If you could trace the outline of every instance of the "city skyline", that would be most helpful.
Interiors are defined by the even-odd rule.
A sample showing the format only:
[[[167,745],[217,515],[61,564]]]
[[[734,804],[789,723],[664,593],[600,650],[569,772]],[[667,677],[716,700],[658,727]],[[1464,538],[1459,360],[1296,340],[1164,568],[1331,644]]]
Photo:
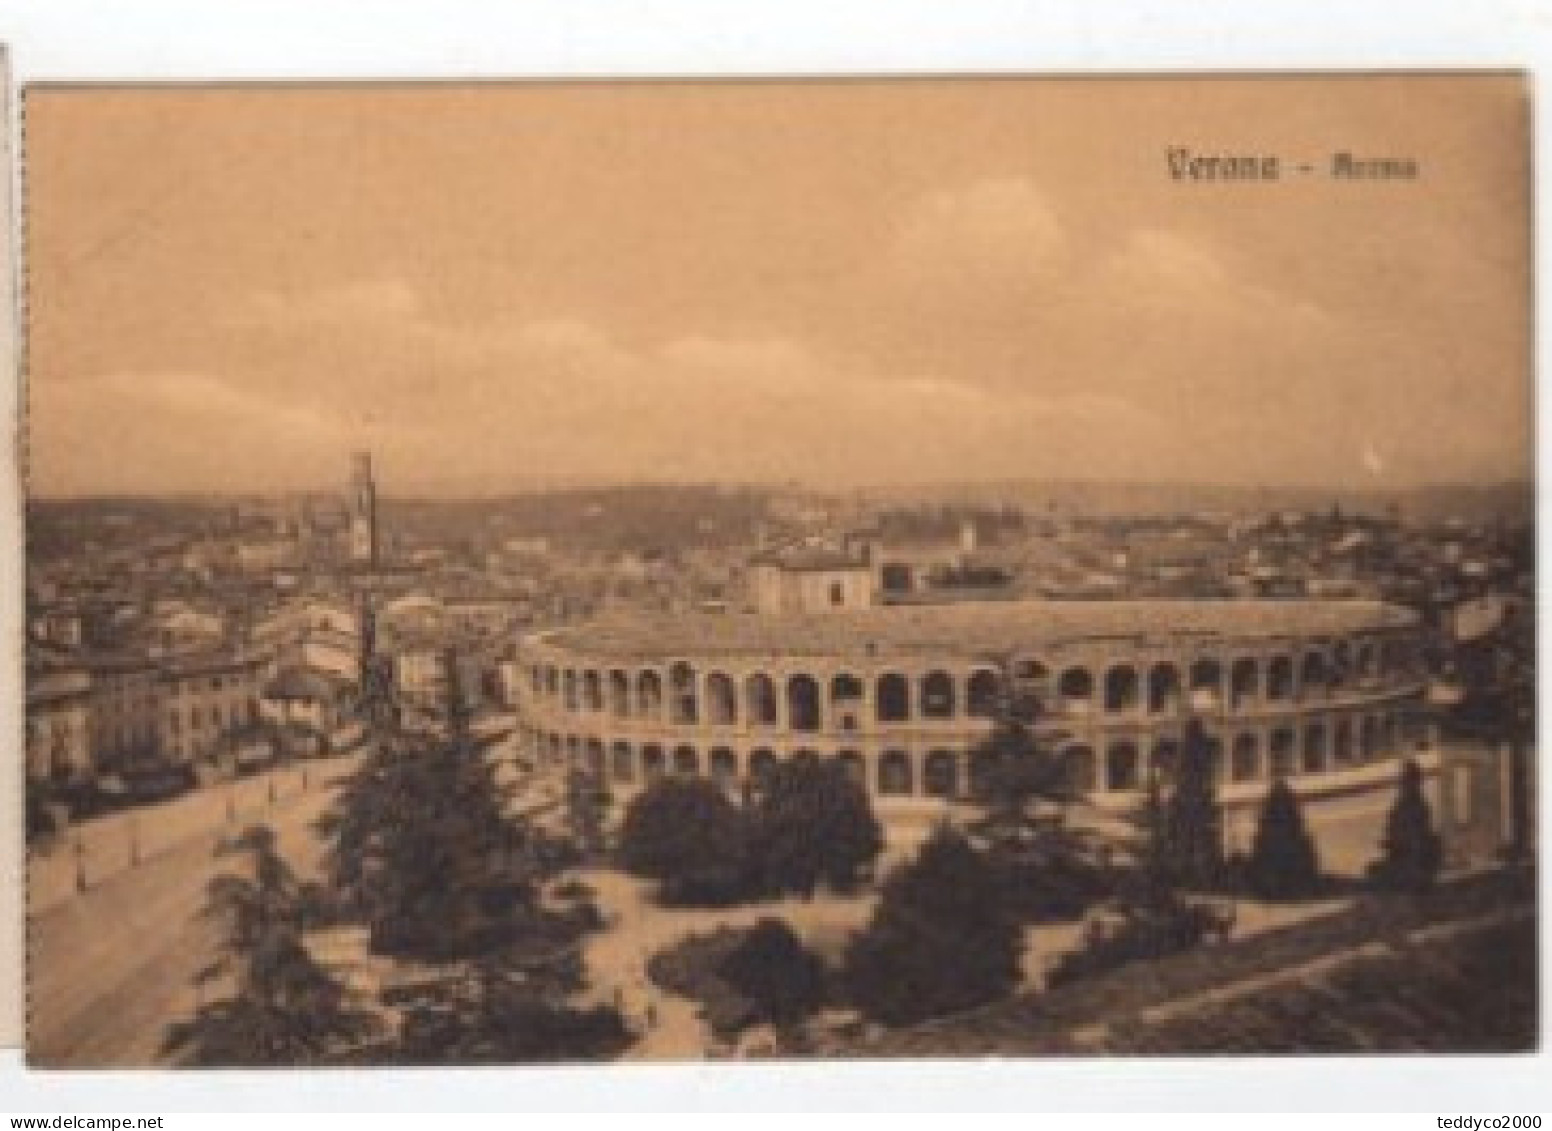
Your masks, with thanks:
[[[840,487],[1030,480],[1202,483],[1381,490],[1531,478],[1526,92],[1517,77],[1394,76],[1344,79],[1070,80],[285,88],[33,89],[28,97],[30,488],[34,496],[307,490],[334,482],[340,452],[370,447],[407,495],[495,494],[555,482],[829,483]],[[1415,158],[1422,174],[1403,182],[1185,183],[1173,177],[1167,151],[1176,146],[1322,162],[1334,150]]]

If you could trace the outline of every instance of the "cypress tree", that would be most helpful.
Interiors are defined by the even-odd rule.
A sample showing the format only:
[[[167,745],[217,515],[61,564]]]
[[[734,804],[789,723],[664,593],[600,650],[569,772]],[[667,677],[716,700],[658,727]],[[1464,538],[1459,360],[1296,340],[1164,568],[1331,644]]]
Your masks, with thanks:
[[[1434,883],[1442,861],[1441,841],[1432,824],[1431,810],[1423,790],[1422,772],[1415,761],[1407,760],[1399,780],[1397,797],[1388,815],[1382,843],[1382,856],[1372,871],[1378,885],[1389,889],[1416,893],[1425,890]]]
[[[1274,900],[1306,897],[1318,890],[1320,875],[1317,851],[1303,819],[1296,796],[1286,782],[1279,778],[1270,790],[1264,802],[1247,867],[1246,878],[1251,891],[1259,897]]]
[[[1191,719],[1186,728],[1175,786],[1164,808],[1159,848],[1161,866],[1173,882],[1190,887],[1212,887],[1220,882],[1224,872],[1222,811],[1217,798],[1216,774],[1210,738],[1199,720]]]

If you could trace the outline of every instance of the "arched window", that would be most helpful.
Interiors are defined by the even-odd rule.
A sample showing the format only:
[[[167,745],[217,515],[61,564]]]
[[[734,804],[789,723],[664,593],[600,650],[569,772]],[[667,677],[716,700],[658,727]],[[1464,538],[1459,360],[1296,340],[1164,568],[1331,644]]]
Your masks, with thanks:
[[[693,746],[682,745],[675,748],[673,755],[673,771],[676,775],[692,777],[699,774],[699,758],[697,750]]]
[[[818,681],[810,675],[800,674],[788,678],[787,687],[788,727],[793,730],[811,732],[818,731],[821,726],[820,691]]]
[[[596,740],[591,740],[586,744],[585,759],[586,769],[592,774],[601,775],[605,768],[605,748],[603,742]]]
[[[1379,751],[1379,729],[1378,720],[1371,715],[1362,720],[1360,730],[1360,761],[1369,762],[1377,758]]]
[[[967,710],[970,717],[983,718],[993,718],[997,713],[1000,694],[1000,679],[997,672],[980,668],[971,674],[967,682]]]
[[[590,711],[601,711],[603,707],[602,682],[599,672],[595,670],[586,670],[583,675],[583,706]]]
[[[1154,714],[1167,714],[1176,712],[1179,708],[1181,692],[1179,670],[1173,663],[1158,663],[1150,670],[1148,684],[1148,710]]]
[[[910,717],[910,685],[906,676],[896,673],[886,673],[877,679],[876,712],[879,721],[907,721]]]
[[[663,776],[666,769],[665,758],[663,748],[655,744],[650,744],[643,747],[641,757],[643,774],[649,781]]]
[[[1135,669],[1127,665],[1112,667],[1107,673],[1105,679],[1105,711],[1112,713],[1129,712],[1135,710],[1139,702],[1139,679]]]
[[[1379,673],[1379,657],[1377,645],[1372,641],[1366,641],[1358,648],[1356,663],[1357,674],[1360,679],[1367,682],[1375,679]]]
[[[832,704],[838,707],[855,704],[864,698],[864,682],[856,675],[849,673],[839,673],[832,678],[830,684],[830,696]]]
[[[926,757],[923,768],[923,785],[924,793],[929,796],[948,798],[956,796],[958,789],[958,759],[954,751],[939,749],[931,751]]]
[[[1241,782],[1256,780],[1260,775],[1260,746],[1258,738],[1254,733],[1240,733],[1235,739],[1232,750],[1231,773],[1233,782]]]
[[[661,676],[656,671],[648,669],[639,672],[637,679],[638,714],[649,719],[660,717],[663,700],[663,692]]]
[[[1179,743],[1171,738],[1162,738],[1154,743],[1151,755],[1152,772],[1160,785],[1167,786],[1173,784],[1177,776],[1179,763]]]
[[[671,718],[674,723],[684,725],[694,725],[699,717],[694,667],[683,661],[671,665],[669,678],[671,694]]]
[[[756,748],[751,753],[749,759],[749,776],[751,783],[758,787],[768,780],[777,765],[777,760],[773,751],[767,748]]]
[[[730,782],[737,778],[737,759],[734,751],[726,747],[714,747],[709,753],[709,763],[710,773],[713,779],[722,783]]]
[[[745,679],[745,703],[747,720],[751,725],[771,727],[778,724],[778,706],[774,682],[770,676],[763,673],[755,673]]]
[[[1267,696],[1271,701],[1282,702],[1293,699],[1294,689],[1294,664],[1291,657],[1280,655],[1270,661],[1267,671]]]
[[[923,677],[921,683],[921,713],[924,718],[941,719],[953,718],[955,713],[954,679],[947,673],[942,671],[933,671]]]
[[[1324,656],[1319,652],[1312,651],[1305,654],[1301,665],[1300,678],[1300,690],[1301,698],[1307,699],[1326,694],[1329,690],[1330,672]]]
[[[1323,773],[1327,767],[1326,732],[1323,724],[1315,723],[1306,727],[1305,731],[1301,764],[1303,772],[1307,774]]]
[[[1071,713],[1084,713],[1090,708],[1093,695],[1093,677],[1086,668],[1074,667],[1063,672],[1058,682],[1058,691],[1063,709]]]
[[[1234,663],[1231,670],[1231,708],[1237,710],[1252,703],[1259,694],[1260,673],[1258,663],[1252,658],[1243,658]]]
[[[1192,706],[1200,710],[1216,710],[1221,706],[1223,691],[1223,666],[1217,659],[1205,658],[1193,663],[1190,670],[1190,693]]]
[[[878,760],[878,769],[877,792],[882,795],[910,795],[913,791],[913,777],[911,763],[907,753],[900,750],[886,750]]]
[[[1106,789],[1110,791],[1127,791],[1137,789],[1140,784],[1138,749],[1131,741],[1113,743],[1106,753]]]
[[[734,681],[724,672],[712,672],[707,676],[706,686],[708,721],[713,725],[729,726],[736,722],[736,699]]]
[[[609,675],[609,701],[610,713],[616,717],[627,717],[630,713],[630,682],[627,673],[621,670],[612,670]]]
[[[841,749],[837,755],[838,761],[850,779],[865,789],[867,784],[866,765],[860,752],[854,749]]]
[[[1353,737],[1351,720],[1343,719],[1335,725],[1333,745],[1333,761],[1338,768],[1349,766],[1353,761]]]
[[[567,668],[563,674],[562,680],[563,692],[563,702],[566,709],[576,711],[579,706],[578,681],[576,672]]]
[[[1270,744],[1270,773],[1275,778],[1284,778],[1292,776],[1297,772],[1297,763],[1298,755],[1296,737],[1294,731],[1288,728],[1279,728],[1272,733]]]
[[[545,668],[545,689],[549,697],[554,698],[559,694],[559,677],[558,670],[553,666],[549,666]]]
[[[612,769],[614,778],[618,781],[627,783],[633,781],[635,777],[635,769],[633,751],[629,744],[622,742],[616,742],[611,749]]]
[[[1078,793],[1092,792],[1097,786],[1098,780],[1096,761],[1093,749],[1086,745],[1074,745],[1066,748],[1062,755],[1071,788]]]

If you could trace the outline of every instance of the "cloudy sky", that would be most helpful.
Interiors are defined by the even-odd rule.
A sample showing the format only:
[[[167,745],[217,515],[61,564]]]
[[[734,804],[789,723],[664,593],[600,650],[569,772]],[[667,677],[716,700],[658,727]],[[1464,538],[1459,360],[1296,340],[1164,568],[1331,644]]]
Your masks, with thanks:
[[[901,82],[174,89],[33,89],[26,99],[31,489],[39,494],[316,488],[339,483],[351,448],[371,448],[390,492],[488,491],[552,481],[662,479],[800,480],[849,484],[1041,478],[1342,485],[1501,480],[1530,472],[1527,102],[1518,80],[1480,79]],[[1300,177],[1273,184],[1195,185],[1170,179],[1165,150],[1179,144],[1204,152],[1271,153],[1323,167],[1335,150],[1416,159],[1419,180],[1384,184]]]

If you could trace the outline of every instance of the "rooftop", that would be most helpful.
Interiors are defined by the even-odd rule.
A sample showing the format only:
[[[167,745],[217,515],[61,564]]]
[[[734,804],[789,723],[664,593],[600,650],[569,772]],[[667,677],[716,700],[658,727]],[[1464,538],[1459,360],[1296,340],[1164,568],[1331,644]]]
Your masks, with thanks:
[[[849,655],[868,647],[880,653],[941,653],[946,645],[962,652],[989,654],[1018,651],[1035,645],[1099,638],[1181,637],[1229,640],[1287,636],[1316,637],[1415,625],[1414,613],[1375,601],[1117,600],[1113,601],[1004,601],[904,607],[892,606],[809,614],[696,614],[619,616],[547,632],[544,638],[569,649],[612,656],[647,659],[675,655]]]

